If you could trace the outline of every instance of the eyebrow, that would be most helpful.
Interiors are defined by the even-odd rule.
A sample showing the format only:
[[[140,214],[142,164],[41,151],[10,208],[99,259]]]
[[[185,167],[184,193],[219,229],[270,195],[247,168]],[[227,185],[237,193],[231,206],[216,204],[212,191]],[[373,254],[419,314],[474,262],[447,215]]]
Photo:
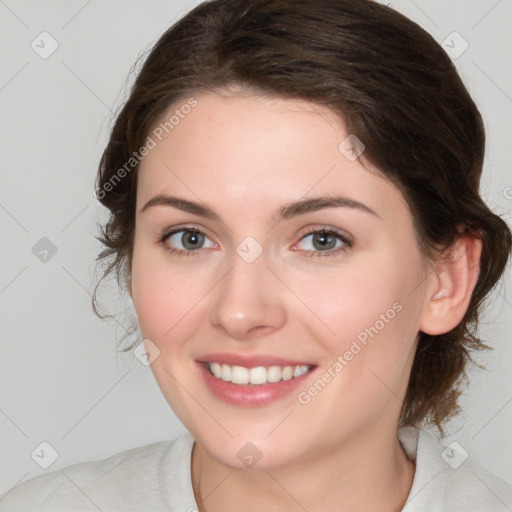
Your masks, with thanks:
[[[374,210],[362,203],[353,199],[342,196],[321,196],[288,203],[281,207],[274,213],[272,217],[277,220],[282,220],[328,208],[337,207],[344,207],[358,210],[375,216],[381,218]],[[161,195],[157,195],[151,199],[141,208],[140,213],[145,211],[154,206],[164,206],[173,207],[192,214],[214,220],[221,220],[219,216],[210,208],[204,204],[173,196]]]

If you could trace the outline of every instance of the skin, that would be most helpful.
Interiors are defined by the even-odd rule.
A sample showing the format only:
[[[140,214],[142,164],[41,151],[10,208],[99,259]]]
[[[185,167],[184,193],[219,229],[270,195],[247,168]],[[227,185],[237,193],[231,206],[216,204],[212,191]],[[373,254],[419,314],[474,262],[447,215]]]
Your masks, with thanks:
[[[403,398],[406,391],[419,329],[435,334],[448,331],[462,319],[478,273],[479,241],[459,239],[449,256],[430,266],[419,250],[410,212],[400,190],[360,158],[350,162],[337,147],[348,135],[343,122],[327,109],[304,101],[273,98],[252,93],[219,92],[196,95],[197,106],[144,157],[138,178],[137,209],[130,290],[143,336],[161,351],[151,366],[160,389],[179,418],[196,439],[192,457],[192,483],[200,511],[276,510],[401,511],[412,485],[415,465],[405,457],[396,435]],[[195,361],[208,352],[259,353],[309,361],[319,367],[297,392],[266,406],[252,409],[226,404],[211,394],[201,378]],[[297,393],[305,391],[347,351],[357,336],[396,304],[402,308],[326,386],[306,404],[299,403]],[[376,213],[372,214],[358,208],[330,207],[276,222],[272,214],[285,203],[325,195],[340,195],[362,203]],[[221,220],[204,217],[161,204],[141,210],[149,200],[163,193],[206,204]],[[161,235],[172,227],[195,227],[207,236],[192,256],[169,251],[183,249],[181,233],[161,243]],[[328,256],[306,231],[310,228],[334,229],[353,240],[352,247],[338,241]],[[254,238],[264,252],[249,264],[235,250],[248,235]],[[246,468],[236,455],[247,442],[253,443],[263,455],[254,467]]]

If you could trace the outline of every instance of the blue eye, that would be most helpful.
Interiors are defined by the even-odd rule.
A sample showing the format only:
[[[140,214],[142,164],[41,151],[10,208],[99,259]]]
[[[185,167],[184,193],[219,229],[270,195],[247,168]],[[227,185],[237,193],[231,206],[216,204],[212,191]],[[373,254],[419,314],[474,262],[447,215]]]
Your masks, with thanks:
[[[335,255],[348,248],[352,247],[352,241],[347,236],[332,229],[318,229],[312,230],[302,237],[301,242],[307,241],[307,247],[302,249],[305,252],[311,257],[326,257]]]
[[[161,238],[160,241],[167,246],[172,255],[174,253],[189,255],[192,253],[204,248],[203,245],[209,238],[203,233],[197,229],[185,228],[181,228],[164,234]],[[216,245],[212,241],[210,246]]]
[[[305,243],[306,247],[297,249],[295,245],[291,250],[303,252],[307,257],[325,257],[334,256],[341,252],[345,251],[352,246],[353,242],[348,236],[330,228],[323,228],[319,229],[311,230],[303,236],[297,245]],[[199,256],[202,249],[211,248],[217,246],[205,234],[196,228],[188,228],[175,229],[164,233],[158,240],[170,253],[179,256]],[[205,246],[205,242],[209,242],[209,245]]]

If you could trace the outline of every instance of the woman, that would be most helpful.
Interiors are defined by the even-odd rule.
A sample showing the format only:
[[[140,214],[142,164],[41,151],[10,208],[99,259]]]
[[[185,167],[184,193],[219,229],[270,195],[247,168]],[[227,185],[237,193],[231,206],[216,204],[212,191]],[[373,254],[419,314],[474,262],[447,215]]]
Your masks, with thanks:
[[[144,354],[167,401],[189,431],[173,441],[157,443],[39,477],[17,487],[1,502],[5,510],[241,510],[495,511],[512,509],[511,487],[472,462],[459,444],[445,447],[420,426],[431,424],[439,428],[457,412],[457,400],[471,351],[486,347],[474,331],[483,301],[502,274],[510,254],[511,234],[506,224],[483,203],[478,191],[484,152],[484,133],[480,115],[444,50],[420,27],[391,9],[368,0],[215,0],[199,5],[162,36],[149,55],[114,126],[99,167],[97,197],[112,213],[101,234],[106,250],[100,255],[130,293],[144,340]]]

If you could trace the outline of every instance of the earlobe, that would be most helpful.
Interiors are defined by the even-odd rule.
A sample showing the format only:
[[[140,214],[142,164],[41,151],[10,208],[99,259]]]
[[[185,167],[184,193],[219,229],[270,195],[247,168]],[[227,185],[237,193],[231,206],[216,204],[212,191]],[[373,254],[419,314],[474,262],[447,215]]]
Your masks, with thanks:
[[[464,236],[458,238],[446,253],[439,259],[431,277],[427,293],[427,299],[420,323],[420,330],[428,334],[439,335],[448,332],[457,326],[465,315],[475,286],[478,279],[480,265],[479,265],[482,246],[480,239]]]

